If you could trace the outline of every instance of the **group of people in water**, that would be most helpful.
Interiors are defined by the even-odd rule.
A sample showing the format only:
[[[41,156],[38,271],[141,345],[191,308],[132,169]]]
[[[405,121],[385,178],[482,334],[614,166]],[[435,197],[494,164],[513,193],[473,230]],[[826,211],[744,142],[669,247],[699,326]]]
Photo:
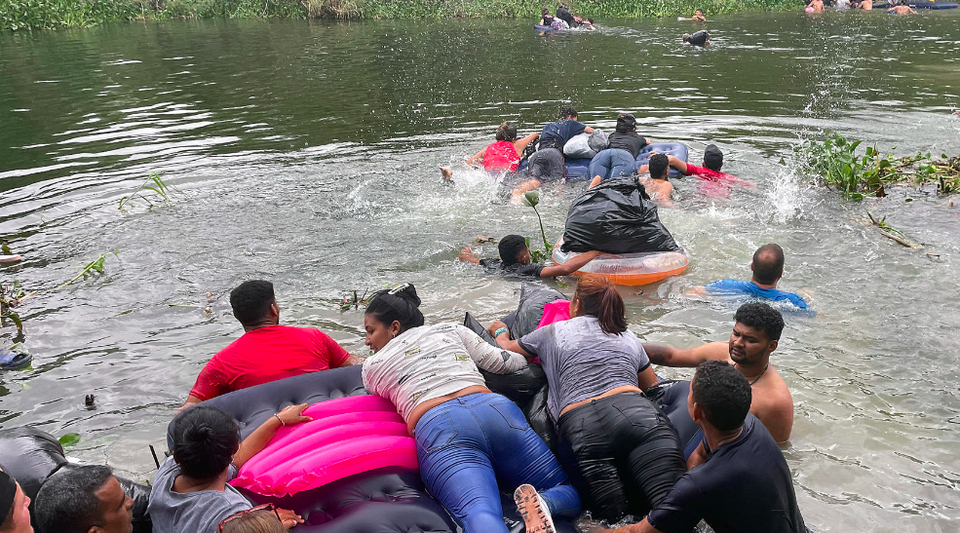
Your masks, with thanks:
[[[856,9],[870,11],[874,9],[874,0],[807,0],[805,10],[808,13],[819,13],[824,11],[827,6],[833,6],[837,9]],[[890,0],[884,4],[888,7],[887,13],[900,15],[913,14],[917,14],[917,11],[907,4],[898,0]]]
[[[283,407],[242,439],[234,417],[203,401],[234,391],[302,374],[361,364],[363,388],[392,402],[416,443],[419,471],[425,485],[465,533],[506,533],[500,491],[510,490],[529,533],[555,532],[554,519],[575,519],[586,509],[597,519],[613,524],[630,515],[642,520],[617,531],[688,533],[703,519],[717,532],[804,533],[806,529],[798,508],[789,469],[777,444],[788,440],[793,426],[793,403],[789,390],[770,360],[785,326],[780,310],[755,300],[738,308],[729,340],[686,349],[644,343],[629,329],[625,302],[608,277],[581,274],[568,305],[570,317],[513,338],[505,319],[489,324],[489,341],[461,323],[427,324],[416,288],[406,283],[373,294],[362,318],[369,357],[352,355],[319,329],[283,326],[273,284],[262,280],[245,281],[230,292],[230,304],[245,333],[207,361],[170,428],[170,453],[154,477],[148,508],[155,533],[280,533],[304,522],[296,512],[271,506],[255,507],[229,483],[243,465],[265,448],[279,429],[310,421],[305,404]],[[33,511],[40,533],[131,533],[132,503],[108,468],[89,466],[53,476],[38,493]],[[636,131],[636,119],[625,112],[590,166],[593,188],[610,179],[635,179],[648,172],[640,187],[662,205],[671,205],[670,169],[715,180],[737,180],[721,171],[724,154],[713,144],[704,149],[702,168],[665,154],[653,154],[646,165],[637,165],[637,155],[650,142]],[[520,155],[537,139],[541,146],[529,159],[530,174],[515,194],[563,176],[563,147],[573,136],[594,131],[580,122],[575,108],[567,106],[540,132],[518,139],[515,126],[504,122],[497,130],[496,141],[467,160],[494,172],[517,171]],[[553,450],[531,426],[517,403],[490,390],[481,371],[507,375],[534,363],[541,364],[547,380],[546,411],[559,439]],[[760,247],[753,256],[751,281],[725,279],[690,290],[697,294],[732,294],[806,309],[803,297],[777,289],[785,264],[782,247],[772,243]],[[559,265],[534,264],[525,238],[510,234],[498,242],[499,259],[480,259],[465,247],[459,258],[501,275],[535,278],[563,276],[577,271],[602,254],[600,250],[586,251]],[[653,365],[696,367],[686,400],[686,412],[700,430],[691,443],[681,443],[672,422],[645,393],[659,384]],[[29,500],[15,480],[0,469],[0,531],[30,532]]]
[[[319,330],[279,325],[279,304],[269,281],[247,281],[231,291],[231,305],[246,334],[210,359],[172,426],[172,453],[155,476],[149,507],[155,532],[272,532],[292,528],[303,520],[292,511],[273,508],[256,510],[227,483],[244,463],[261,450],[279,428],[305,422],[304,405],[289,406],[274,415],[241,442],[236,421],[220,409],[193,402],[258,383],[344,365],[361,364],[364,389],[392,402],[415,440],[420,473],[426,487],[465,532],[506,532],[500,490],[510,489],[529,532],[555,532],[554,519],[573,519],[588,509],[596,519],[614,523],[629,515],[644,519],[619,531],[688,533],[703,519],[718,532],[805,532],[788,467],[777,444],[790,438],[794,406],[787,386],[770,361],[785,327],[781,313],[766,303],[750,302],[738,308],[729,341],[685,349],[643,343],[629,330],[624,301],[615,286],[600,275],[580,277],[569,303],[570,318],[513,339],[502,321],[494,321],[488,329],[498,345],[492,345],[464,325],[451,323],[427,324],[416,288],[406,283],[373,294],[363,316],[364,341],[373,354],[365,358],[351,356]],[[480,370],[495,374],[516,372],[535,360],[543,366],[548,385],[547,409],[559,436],[558,450],[552,451],[531,426],[516,403],[489,389]],[[671,423],[643,391],[659,383],[652,365],[696,367],[687,400],[689,415],[703,432],[688,459]],[[758,251],[754,273],[762,276],[777,258],[776,245]],[[315,365],[301,363],[311,356]]]
[[[568,8],[561,5],[556,10],[556,15],[551,15],[548,9],[544,8],[541,13],[541,17],[538,24],[539,26],[553,30],[565,30],[572,29],[595,30],[596,28],[593,23],[592,19],[572,15]]]

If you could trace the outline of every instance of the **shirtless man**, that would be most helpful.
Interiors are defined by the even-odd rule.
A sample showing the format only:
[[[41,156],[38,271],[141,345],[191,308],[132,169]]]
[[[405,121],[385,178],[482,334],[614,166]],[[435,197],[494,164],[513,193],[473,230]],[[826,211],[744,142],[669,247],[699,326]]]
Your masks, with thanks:
[[[897,5],[887,10],[887,13],[900,15],[917,14],[915,10],[909,6],[905,5]]]
[[[695,367],[706,360],[722,360],[734,365],[749,381],[752,391],[751,413],[759,419],[779,444],[789,440],[794,417],[794,408],[791,394],[785,382],[770,362],[770,355],[777,348],[784,324],[781,313],[767,304],[751,302],[743,305],[736,311],[735,324],[728,343],[715,342],[689,349],[678,349],[662,345],[648,344],[642,345],[652,363],[661,365],[679,367]],[[707,457],[702,443],[688,460],[688,469]]]

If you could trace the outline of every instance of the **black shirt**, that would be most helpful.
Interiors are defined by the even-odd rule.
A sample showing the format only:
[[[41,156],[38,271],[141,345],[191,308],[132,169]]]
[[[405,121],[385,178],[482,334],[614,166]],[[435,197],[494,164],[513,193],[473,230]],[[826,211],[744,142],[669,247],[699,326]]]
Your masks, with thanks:
[[[539,142],[539,149],[552,148],[556,148],[562,151],[563,147],[571,138],[584,132],[585,125],[575,120],[567,119],[545,125],[542,130]]]
[[[626,132],[627,133],[615,132],[608,136],[609,143],[608,148],[613,149],[621,149],[631,153],[635,159],[641,150],[647,143],[646,139],[635,132],[636,131]]]
[[[533,263],[524,265],[524,264],[515,263],[511,265],[504,265],[500,259],[480,259],[479,264],[489,273],[496,273],[512,277],[530,277],[539,278],[545,265]]]
[[[663,533],[689,533],[702,518],[718,533],[803,533],[807,531],[797,505],[791,474],[781,451],[768,431],[752,414],[748,414],[741,434],[736,440],[722,445],[710,455],[705,463],[692,469],[679,479],[665,499],[647,515],[648,522]]]

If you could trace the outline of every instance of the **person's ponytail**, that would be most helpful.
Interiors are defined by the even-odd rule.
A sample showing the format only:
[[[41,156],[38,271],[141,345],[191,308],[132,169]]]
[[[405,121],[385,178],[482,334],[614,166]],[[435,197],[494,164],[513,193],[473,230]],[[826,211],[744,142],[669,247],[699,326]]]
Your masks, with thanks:
[[[599,319],[601,330],[605,333],[618,336],[627,330],[627,323],[625,315],[625,305],[622,298],[616,288],[607,278],[597,275],[583,275],[579,281],[573,299],[577,301],[579,314],[594,316]]]
[[[380,322],[388,326],[395,321],[399,323],[404,331],[414,327],[424,326],[424,317],[419,308],[421,301],[417,294],[414,285],[405,283],[390,289],[385,289],[374,293],[364,313],[370,315]]]
[[[603,292],[600,303],[598,316],[601,328],[605,333],[619,335],[626,331],[627,325],[625,314],[625,305],[621,296],[612,283]]]

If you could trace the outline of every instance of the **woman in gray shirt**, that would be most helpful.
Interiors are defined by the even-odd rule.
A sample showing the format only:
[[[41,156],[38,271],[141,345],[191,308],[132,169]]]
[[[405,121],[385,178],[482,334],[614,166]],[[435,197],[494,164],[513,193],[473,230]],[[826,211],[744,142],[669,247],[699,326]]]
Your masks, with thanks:
[[[642,394],[642,390],[656,384],[657,380],[639,340],[627,327],[623,300],[613,284],[602,276],[588,275],[580,278],[570,305],[571,319],[541,328],[517,340],[510,340],[505,332],[496,337],[503,349],[529,356],[539,356],[548,380],[548,410],[557,425],[561,442],[560,459],[567,471],[581,473],[572,479],[585,500],[585,507],[601,519],[617,521],[629,512],[640,517],[659,503],[685,471],[683,453],[676,433],[666,416]],[[501,326],[495,322],[490,331],[498,330]]]
[[[267,445],[280,427],[298,424],[312,419],[301,414],[308,404],[288,406],[266,421],[241,442],[239,428],[233,417],[219,409],[201,404],[184,410],[174,419],[172,433],[173,442],[172,455],[161,466],[155,477],[148,505],[154,533],[217,533],[219,523],[237,512],[251,508],[250,503],[227,482],[235,477],[239,468]],[[304,521],[290,510],[278,510],[278,514],[287,530]]]

